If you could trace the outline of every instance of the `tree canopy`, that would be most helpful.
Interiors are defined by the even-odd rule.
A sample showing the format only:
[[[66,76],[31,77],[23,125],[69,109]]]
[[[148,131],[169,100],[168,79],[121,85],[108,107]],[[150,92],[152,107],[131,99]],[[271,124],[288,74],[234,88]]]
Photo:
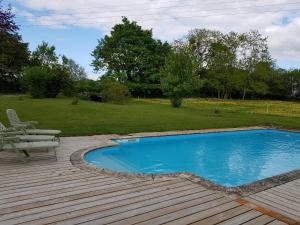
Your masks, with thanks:
[[[20,91],[20,87],[19,80],[21,71],[24,66],[28,63],[29,55],[28,44],[23,42],[21,36],[17,32],[19,28],[14,21],[15,16],[12,12],[10,7],[6,8],[2,5],[2,1],[0,1],[0,50],[1,48],[0,57],[0,92],[11,92]]]
[[[96,71],[106,71],[110,75],[116,75],[117,79],[122,82],[154,84],[153,83],[159,84],[160,79],[159,70],[164,64],[165,58],[170,51],[170,47],[167,42],[163,43],[159,40],[153,39],[152,30],[145,30],[135,22],[131,22],[124,16],[121,23],[115,25],[112,29],[110,35],[105,35],[105,37],[98,41],[98,44],[92,54],[94,58],[92,65]]]
[[[180,107],[182,98],[189,94],[193,93],[194,90],[199,89],[200,85],[200,81],[197,76],[197,68],[196,61],[193,55],[189,51],[189,49],[183,48],[178,49],[172,53],[167,57],[165,66],[161,70],[162,77],[161,78],[161,85],[162,89],[166,95],[170,98],[171,102],[174,107]]]

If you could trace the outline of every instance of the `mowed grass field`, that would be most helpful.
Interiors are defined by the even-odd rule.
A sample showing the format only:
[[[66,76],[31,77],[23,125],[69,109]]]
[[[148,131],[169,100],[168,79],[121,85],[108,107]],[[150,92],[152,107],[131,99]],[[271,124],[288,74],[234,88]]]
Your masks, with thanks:
[[[42,99],[32,99],[27,96],[5,95],[0,95],[0,121],[8,125],[5,111],[8,107],[16,110],[22,120],[35,120],[39,121],[38,127],[45,128],[61,129],[64,136],[72,136],[102,134],[126,134],[136,132],[155,131],[186,130],[212,128],[220,128],[262,125],[272,125],[285,128],[291,128],[300,129],[300,103],[296,102],[272,101],[246,101],[230,100],[206,99],[185,99],[182,108],[172,108],[167,99],[133,99],[129,104],[121,105],[91,102],[92,101],[79,100],[78,105],[71,105],[72,98]],[[220,112],[215,114],[215,109]]]

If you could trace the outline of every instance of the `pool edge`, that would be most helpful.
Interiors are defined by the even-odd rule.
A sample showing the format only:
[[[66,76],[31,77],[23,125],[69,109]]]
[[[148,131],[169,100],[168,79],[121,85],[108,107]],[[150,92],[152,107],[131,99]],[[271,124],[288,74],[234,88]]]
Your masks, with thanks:
[[[247,184],[236,187],[227,187],[213,182],[202,177],[189,172],[184,172],[160,174],[133,173],[121,172],[111,170],[98,167],[84,160],[84,155],[87,153],[96,149],[108,147],[117,145],[117,143],[111,141],[111,143],[107,143],[101,146],[96,146],[83,149],[75,152],[70,156],[70,160],[73,165],[81,169],[104,174],[112,176],[132,178],[145,179],[169,179],[180,178],[185,179],[203,186],[208,189],[222,192],[228,194],[233,194],[244,197],[258,192],[263,191],[276,186],[281,185],[294,180],[300,178],[300,169],[295,170],[270,177]],[[213,129],[208,129],[193,131],[179,131],[159,132],[139,133],[118,137],[121,139],[137,138],[148,137],[169,136],[173,135],[196,134],[217,132],[234,131],[252,130],[261,129],[276,129],[284,131],[299,132],[299,130],[291,129],[286,129],[279,127],[263,126],[265,127],[249,127],[235,128]]]

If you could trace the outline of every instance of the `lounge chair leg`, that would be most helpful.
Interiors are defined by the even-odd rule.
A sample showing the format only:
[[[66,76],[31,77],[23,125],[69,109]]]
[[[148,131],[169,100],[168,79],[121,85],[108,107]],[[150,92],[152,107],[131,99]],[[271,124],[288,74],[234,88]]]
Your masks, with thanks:
[[[29,153],[25,150],[23,150],[23,154],[24,153],[26,157],[30,157]]]
[[[25,162],[25,160],[23,156],[22,156],[20,151],[19,150],[15,150],[16,154],[17,154],[17,158],[23,162]]]
[[[57,153],[55,148],[52,150],[54,150],[54,154],[55,154],[56,161],[58,161],[57,157]]]

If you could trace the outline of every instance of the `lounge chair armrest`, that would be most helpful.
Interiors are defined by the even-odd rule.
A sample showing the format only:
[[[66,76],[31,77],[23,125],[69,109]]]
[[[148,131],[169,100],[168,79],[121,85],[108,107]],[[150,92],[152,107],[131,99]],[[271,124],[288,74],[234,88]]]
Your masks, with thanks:
[[[1,139],[5,142],[11,143],[12,142],[17,142],[21,140],[17,137],[4,137]]]
[[[19,123],[17,124],[13,124],[13,127],[18,130],[23,130],[27,128],[28,126],[28,124],[23,124]]]
[[[25,133],[22,131],[5,131],[7,132],[2,132],[3,136],[13,136],[18,135],[22,135]]]
[[[13,132],[17,130],[13,127],[8,127],[10,128],[6,128],[7,133],[8,132]]]
[[[26,125],[27,126],[39,124],[38,123],[37,121],[21,121],[23,122],[19,122],[19,124]]]
[[[37,125],[38,123],[38,121],[24,121],[24,123],[34,124]]]

